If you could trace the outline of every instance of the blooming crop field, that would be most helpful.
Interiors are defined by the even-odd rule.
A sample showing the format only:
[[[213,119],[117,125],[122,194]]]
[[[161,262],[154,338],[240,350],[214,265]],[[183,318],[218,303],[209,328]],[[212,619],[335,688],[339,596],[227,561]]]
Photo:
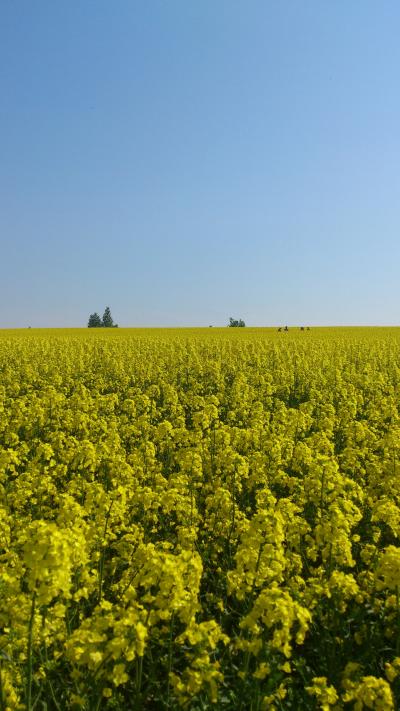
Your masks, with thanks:
[[[317,329],[279,333],[270,329],[212,329],[188,330],[33,330],[0,332],[0,711],[82,709],[88,711],[247,710],[373,709],[384,710],[400,708],[400,329]]]

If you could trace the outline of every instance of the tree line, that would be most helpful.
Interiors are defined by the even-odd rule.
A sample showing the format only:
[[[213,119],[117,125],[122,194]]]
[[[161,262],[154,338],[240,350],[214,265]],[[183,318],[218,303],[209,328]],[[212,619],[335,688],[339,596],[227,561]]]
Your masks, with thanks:
[[[111,315],[110,307],[106,307],[102,319],[97,312],[94,313],[89,316],[88,325],[89,328],[97,328],[101,327],[106,328],[114,328],[118,327],[118,324],[115,324]]]

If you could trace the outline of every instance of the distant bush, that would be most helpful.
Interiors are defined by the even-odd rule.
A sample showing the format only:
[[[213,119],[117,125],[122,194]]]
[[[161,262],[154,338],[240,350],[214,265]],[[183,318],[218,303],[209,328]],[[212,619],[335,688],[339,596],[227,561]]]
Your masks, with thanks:
[[[228,326],[231,327],[245,327],[245,322],[241,319],[237,320],[232,318],[232,317],[229,319],[229,323]]]

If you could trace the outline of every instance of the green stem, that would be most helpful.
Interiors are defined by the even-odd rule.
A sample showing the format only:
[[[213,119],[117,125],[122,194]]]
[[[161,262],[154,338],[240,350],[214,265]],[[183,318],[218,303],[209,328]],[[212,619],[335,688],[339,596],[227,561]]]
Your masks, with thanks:
[[[167,700],[166,704],[168,710],[169,709],[170,699],[170,675],[172,667],[172,644],[173,630],[174,612],[171,616],[170,627],[169,637],[168,652],[168,659],[167,682]]]
[[[141,693],[142,680],[143,668],[143,656],[136,658],[136,697],[137,707],[135,704],[135,708],[140,709],[142,708]]]
[[[0,709],[1,711],[5,711],[5,702],[3,692],[2,677],[2,673],[3,663],[1,659],[0,660]]]
[[[321,484],[320,501],[321,515],[321,517],[324,509],[324,499],[325,479],[325,471],[323,468]]]
[[[43,691],[43,687],[42,687],[39,692],[35,700],[32,705],[32,711],[35,709],[42,695]],[[58,705],[57,708],[59,708]]]
[[[102,693],[100,693],[98,697],[94,707],[94,711],[99,711],[102,699]]]
[[[99,566],[99,576],[98,599],[98,603],[100,604],[102,599],[103,589],[104,566],[105,558],[105,541],[107,533],[108,525],[112,507],[114,503],[114,500],[112,500],[106,515],[104,530],[103,535],[102,547],[100,555]]]
[[[31,609],[28,632],[27,659],[27,695],[26,693],[27,700],[26,705],[27,711],[31,711],[32,707],[32,653],[33,631],[34,617],[35,613],[36,601],[36,592],[34,592],[32,598]]]
[[[398,657],[400,650],[400,599],[399,586],[396,586],[396,596],[397,618],[397,629],[396,650],[396,654]]]
[[[43,615],[43,622],[44,644],[44,652],[45,656],[46,670],[48,669],[49,663],[47,647],[46,639],[45,635],[45,631],[47,608]],[[51,695],[55,706],[57,711],[61,711],[55,695],[52,683],[50,678],[46,676],[46,680],[49,686]],[[34,705],[36,705],[36,701]]]

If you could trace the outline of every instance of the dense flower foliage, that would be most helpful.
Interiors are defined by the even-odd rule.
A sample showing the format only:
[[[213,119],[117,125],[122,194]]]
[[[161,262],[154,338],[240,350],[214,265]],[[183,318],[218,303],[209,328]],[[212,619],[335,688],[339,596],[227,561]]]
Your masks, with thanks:
[[[2,331],[0,345],[0,711],[81,709],[138,710],[209,709],[251,711],[370,709],[389,711],[400,706],[400,329],[315,329],[310,332],[215,328],[194,330]]]

